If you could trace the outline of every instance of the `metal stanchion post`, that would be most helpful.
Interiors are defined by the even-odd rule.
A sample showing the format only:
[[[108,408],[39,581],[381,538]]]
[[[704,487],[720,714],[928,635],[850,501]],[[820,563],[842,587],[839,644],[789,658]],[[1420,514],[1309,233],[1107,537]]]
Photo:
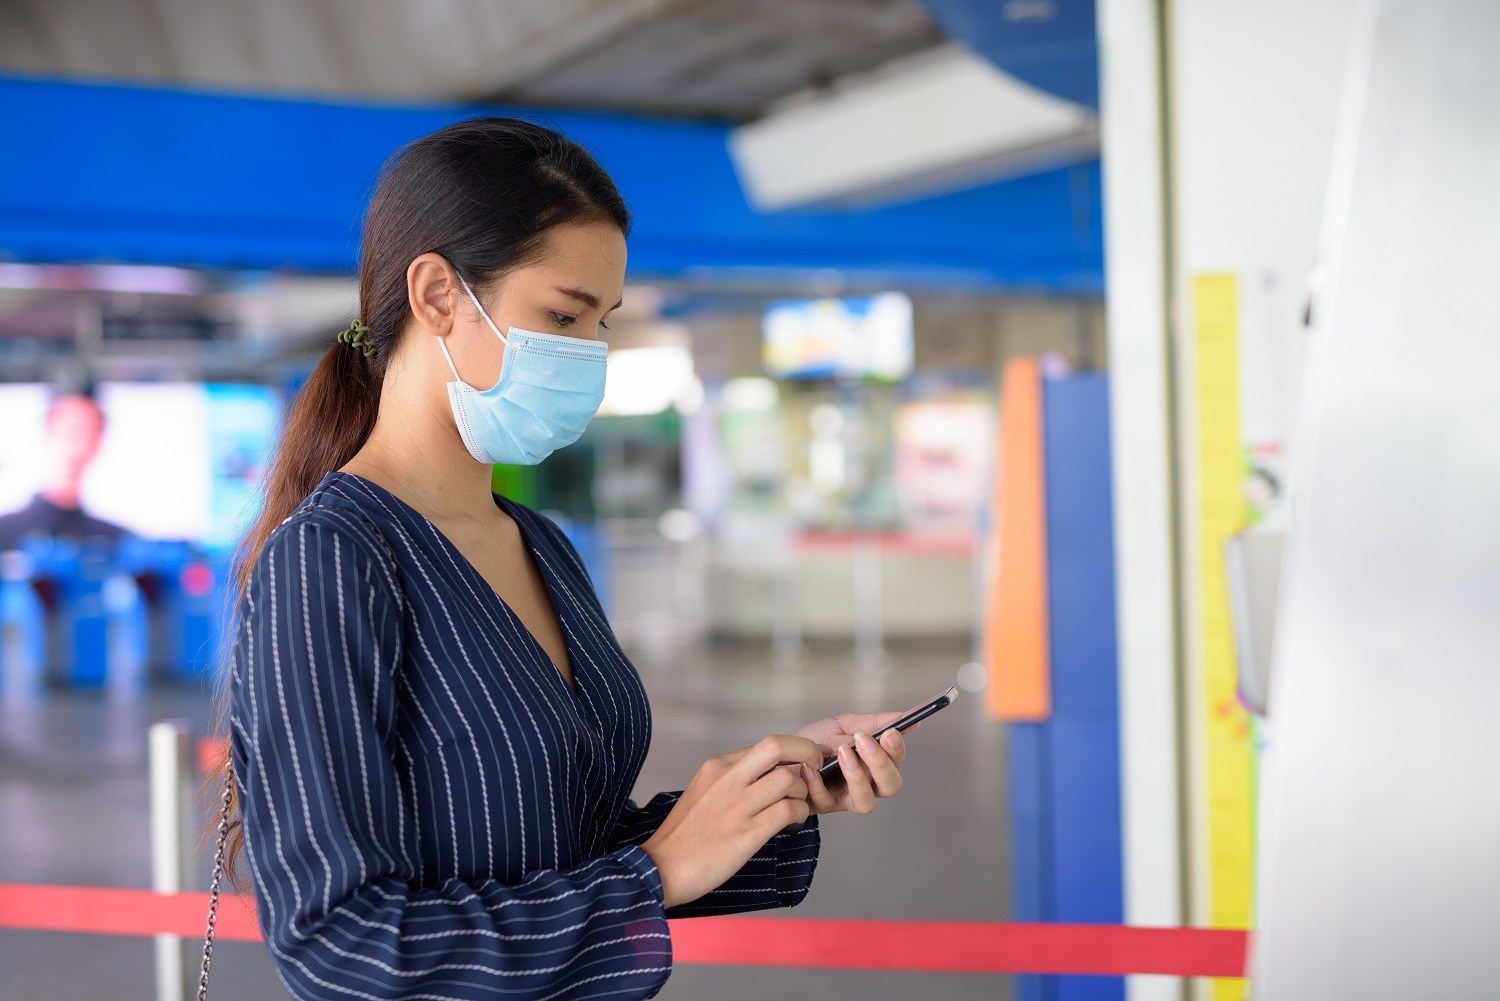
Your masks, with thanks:
[[[188,773],[191,724],[184,718],[153,723],[148,733],[149,782],[151,823],[152,887],[158,893],[176,893],[184,890],[184,779]],[[155,937],[156,1001],[185,1001],[188,985],[181,937],[159,933]]]

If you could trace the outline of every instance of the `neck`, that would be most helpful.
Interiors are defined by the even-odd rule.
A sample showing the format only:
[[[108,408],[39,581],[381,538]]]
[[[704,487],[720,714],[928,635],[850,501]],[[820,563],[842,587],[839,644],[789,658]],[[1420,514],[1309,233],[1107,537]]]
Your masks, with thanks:
[[[389,371],[382,392],[377,419],[368,439],[344,470],[373,480],[434,521],[493,519],[497,511],[491,492],[491,466],[474,461],[461,440],[445,395],[435,398],[429,387],[421,391],[413,384],[416,373],[409,369],[404,377],[395,371]]]
[[[39,492],[42,497],[59,508],[74,509],[80,507],[80,484],[75,480],[63,479],[48,485]]]

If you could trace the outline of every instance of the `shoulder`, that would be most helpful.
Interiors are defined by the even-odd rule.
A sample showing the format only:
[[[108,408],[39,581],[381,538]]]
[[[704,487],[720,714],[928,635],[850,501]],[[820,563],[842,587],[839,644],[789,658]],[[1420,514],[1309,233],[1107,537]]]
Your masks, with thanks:
[[[360,578],[368,577],[370,584],[389,592],[399,601],[400,595],[394,554],[373,513],[355,496],[334,481],[325,478],[301,503],[268,534],[251,570],[252,578],[271,572],[273,565],[289,559],[296,560],[299,566],[340,564],[361,571]],[[363,586],[364,580],[356,579],[347,586]]]

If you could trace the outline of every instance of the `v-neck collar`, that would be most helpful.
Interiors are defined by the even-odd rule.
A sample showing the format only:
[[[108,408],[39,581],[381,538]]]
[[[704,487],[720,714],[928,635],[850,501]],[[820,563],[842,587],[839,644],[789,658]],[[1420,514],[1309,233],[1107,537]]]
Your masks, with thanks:
[[[497,506],[515,522],[523,544],[544,587],[553,615],[557,618],[570,668],[571,683],[529,627],[464,554],[431,520],[407,502],[383,486],[360,475],[333,469],[326,475],[347,477],[357,480],[395,503],[427,526],[459,566],[477,581],[494,599],[566,691],[575,698],[582,698],[579,663],[582,658],[575,656],[569,630],[560,610],[561,598],[528,530],[524,516],[517,514],[515,502],[492,491],[491,496]]]

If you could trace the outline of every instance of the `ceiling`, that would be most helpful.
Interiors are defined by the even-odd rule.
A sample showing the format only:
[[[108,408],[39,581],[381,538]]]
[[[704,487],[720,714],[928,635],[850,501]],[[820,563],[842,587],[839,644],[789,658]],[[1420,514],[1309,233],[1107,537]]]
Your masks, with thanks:
[[[629,111],[644,114],[740,121],[754,117],[776,101],[945,41],[920,0],[253,0],[0,0],[0,74],[164,83],[208,89],[395,101],[465,101]]]
[[[935,57],[951,44],[922,0],[0,0],[0,75],[167,86],[171,88],[403,105],[467,102],[587,110],[743,124],[837,94],[851,79],[876,78],[908,56]],[[176,371],[271,377],[321,352],[355,306],[356,292],[348,278],[192,272],[170,269],[0,264],[0,368],[7,378],[44,378],[75,350],[86,350],[100,374],[126,377]],[[95,331],[128,329],[135,318],[170,322],[178,316],[226,324],[237,332],[229,343],[206,339],[119,340]],[[634,285],[620,323],[622,339],[655,323],[664,299],[701,289]]]
[[[946,41],[917,0],[227,0],[0,0],[0,74],[165,85],[211,90],[396,102],[471,102],[590,109],[734,122],[752,119],[777,102]],[[260,351],[230,350],[221,360],[229,367],[268,366],[320,349],[329,332],[353,308],[354,290],[349,281],[273,276],[254,288],[222,288],[221,278],[200,277],[198,287],[159,291],[112,288],[89,268],[23,269],[0,286],[0,359],[13,377],[22,370],[45,370],[103,316],[217,316],[234,323],[251,342],[259,330],[267,334]],[[222,353],[211,343],[165,343],[153,362],[204,368]],[[100,352],[119,365],[139,356],[145,345],[135,343]]]

